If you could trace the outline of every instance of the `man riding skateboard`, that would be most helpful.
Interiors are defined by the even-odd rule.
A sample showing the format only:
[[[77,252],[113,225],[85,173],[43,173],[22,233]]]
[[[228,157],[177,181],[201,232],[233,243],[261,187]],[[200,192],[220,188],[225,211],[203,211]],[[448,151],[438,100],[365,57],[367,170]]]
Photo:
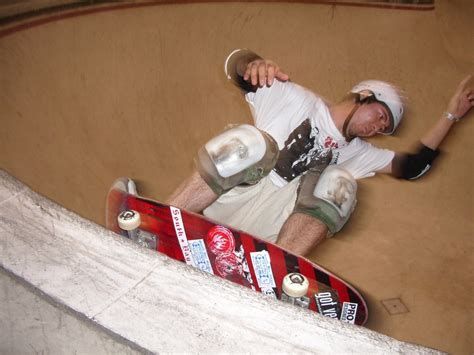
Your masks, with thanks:
[[[234,126],[212,139],[201,148],[196,159],[196,170],[170,197],[166,203],[195,212],[202,212],[206,216],[277,244],[299,255],[306,254],[327,236],[337,233],[347,221],[356,205],[357,179],[372,176],[376,173],[384,173],[410,180],[419,178],[429,170],[438,154],[438,148],[454,124],[467,114],[474,104],[474,92],[471,75],[464,79],[451,99],[446,111],[421,139],[418,151],[408,154],[378,148],[364,141],[362,137],[371,137],[377,134],[391,135],[400,123],[404,110],[403,100],[397,88],[389,83],[376,80],[363,81],[352,88],[349,96],[340,103],[330,104],[314,93],[288,80],[288,76],[274,62],[267,60],[248,50],[236,50],[230,54],[225,63],[225,73],[244,93],[253,115],[255,126],[245,125]]]

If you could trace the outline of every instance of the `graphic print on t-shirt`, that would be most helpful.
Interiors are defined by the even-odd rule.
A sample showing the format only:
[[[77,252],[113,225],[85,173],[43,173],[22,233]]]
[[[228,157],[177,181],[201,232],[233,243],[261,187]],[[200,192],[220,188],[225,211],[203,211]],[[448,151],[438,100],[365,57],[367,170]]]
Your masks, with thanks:
[[[323,164],[328,165],[332,157],[331,148],[335,148],[330,144],[321,144],[319,141],[319,128],[311,126],[310,120],[308,117],[295,129],[291,133],[285,142],[285,146],[280,151],[279,157],[274,169],[280,176],[289,182],[309,169]]]

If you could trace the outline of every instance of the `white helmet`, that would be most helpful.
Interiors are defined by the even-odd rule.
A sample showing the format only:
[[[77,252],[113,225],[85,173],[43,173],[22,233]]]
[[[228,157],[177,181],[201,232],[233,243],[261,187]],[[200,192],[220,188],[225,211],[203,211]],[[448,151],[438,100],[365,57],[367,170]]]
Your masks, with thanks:
[[[390,114],[391,124],[387,131],[382,133],[383,134],[389,135],[393,133],[401,121],[404,110],[402,99],[399,94],[399,90],[394,86],[386,82],[375,80],[367,80],[359,83],[351,89],[351,93],[359,94],[364,91],[370,91],[374,100],[383,104],[388,108]]]

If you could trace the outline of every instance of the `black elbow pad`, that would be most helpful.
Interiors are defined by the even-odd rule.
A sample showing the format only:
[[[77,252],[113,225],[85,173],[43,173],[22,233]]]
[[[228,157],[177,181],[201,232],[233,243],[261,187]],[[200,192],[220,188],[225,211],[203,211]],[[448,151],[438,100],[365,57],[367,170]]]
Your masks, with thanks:
[[[438,150],[433,150],[423,145],[422,145],[416,154],[408,154],[404,159],[401,165],[402,178],[409,180],[413,180],[417,179],[422,176],[430,169],[435,158],[438,156],[439,152]]]

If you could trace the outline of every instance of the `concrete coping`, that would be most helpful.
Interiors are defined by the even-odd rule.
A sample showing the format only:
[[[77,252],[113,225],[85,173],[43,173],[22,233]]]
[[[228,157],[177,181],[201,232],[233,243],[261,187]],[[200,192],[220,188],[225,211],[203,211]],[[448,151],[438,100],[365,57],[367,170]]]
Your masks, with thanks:
[[[0,169],[0,268],[39,291],[52,302],[83,319],[100,327],[117,338],[145,352],[230,353],[316,353],[320,354],[349,353],[384,353],[439,354],[434,350],[400,341],[364,328],[323,317],[318,314],[280,302],[248,289],[190,267],[160,254],[144,249],[96,224],[82,218],[36,193]]]

